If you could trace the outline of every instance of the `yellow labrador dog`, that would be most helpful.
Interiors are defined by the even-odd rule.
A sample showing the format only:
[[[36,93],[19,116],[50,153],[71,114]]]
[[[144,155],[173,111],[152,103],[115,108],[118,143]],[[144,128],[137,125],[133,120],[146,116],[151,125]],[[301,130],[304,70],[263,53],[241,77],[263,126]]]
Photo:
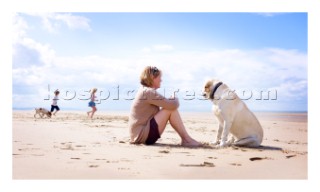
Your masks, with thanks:
[[[45,115],[49,118],[51,118],[52,115],[51,112],[46,109],[42,108],[35,108],[35,112],[34,117],[35,119],[37,115],[41,117],[42,119]]]
[[[203,96],[213,102],[213,111],[219,123],[219,127],[216,139],[213,144],[222,147],[224,147],[232,145],[250,147],[258,147],[262,143],[263,137],[263,130],[259,122],[254,114],[250,111],[246,105],[237,95],[234,91],[230,90],[228,86],[222,82],[215,79],[211,79],[206,82],[204,88],[203,92]],[[227,141],[229,133],[233,136]]]

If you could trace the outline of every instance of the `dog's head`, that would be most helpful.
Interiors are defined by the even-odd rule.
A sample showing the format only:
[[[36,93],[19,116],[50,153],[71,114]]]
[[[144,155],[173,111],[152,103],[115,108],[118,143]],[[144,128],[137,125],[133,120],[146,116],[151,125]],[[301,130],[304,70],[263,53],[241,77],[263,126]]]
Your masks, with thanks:
[[[203,87],[202,96],[206,98],[207,99],[213,99],[211,98],[210,98],[213,91],[216,85],[218,85],[219,82],[222,82],[217,79],[208,79],[210,80],[206,80]]]
[[[49,110],[46,115],[50,118],[51,118],[52,114]]]

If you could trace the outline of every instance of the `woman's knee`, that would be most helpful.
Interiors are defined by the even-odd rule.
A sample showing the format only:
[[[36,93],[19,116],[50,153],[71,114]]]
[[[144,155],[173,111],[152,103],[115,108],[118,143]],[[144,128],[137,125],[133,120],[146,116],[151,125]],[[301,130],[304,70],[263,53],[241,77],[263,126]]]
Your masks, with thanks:
[[[171,114],[175,111],[177,110],[175,110],[161,109],[154,117],[157,122],[158,122],[157,120],[161,121],[164,120],[166,121],[169,120]]]
[[[172,113],[177,111],[177,109],[171,109],[173,110],[167,109],[162,109],[160,110],[166,112],[164,113],[172,114]]]
[[[169,121],[171,114],[177,111],[175,108],[175,110],[161,109],[154,117],[154,118],[157,123],[158,124],[160,133],[164,130],[166,126],[168,121]]]

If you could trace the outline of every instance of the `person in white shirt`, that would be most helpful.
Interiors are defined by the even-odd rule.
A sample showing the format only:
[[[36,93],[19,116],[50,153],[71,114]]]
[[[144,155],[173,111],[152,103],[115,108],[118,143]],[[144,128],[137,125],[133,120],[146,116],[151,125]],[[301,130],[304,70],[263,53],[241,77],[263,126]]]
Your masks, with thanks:
[[[57,103],[57,101],[60,99],[58,97],[60,92],[58,91],[60,90],[56,90],[54,93],[55,95],[53,99],[53,101],[51,107],[51,112],[54,116],[59,110],[60,112],[60,109]],[[55,109],[56,111],[53,113],[53,112]]]

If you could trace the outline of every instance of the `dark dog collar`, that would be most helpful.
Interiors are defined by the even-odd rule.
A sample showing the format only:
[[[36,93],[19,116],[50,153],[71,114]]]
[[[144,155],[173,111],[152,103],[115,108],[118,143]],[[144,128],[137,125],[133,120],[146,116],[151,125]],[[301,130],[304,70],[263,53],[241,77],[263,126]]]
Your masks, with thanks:
[[[214,95],[216,91],[219,87],[220,86],[224,83],[220,82],[216,84],[213,89],[212,93],[210,95],[210,99],[214,100],[212,99],[214,99]]]

